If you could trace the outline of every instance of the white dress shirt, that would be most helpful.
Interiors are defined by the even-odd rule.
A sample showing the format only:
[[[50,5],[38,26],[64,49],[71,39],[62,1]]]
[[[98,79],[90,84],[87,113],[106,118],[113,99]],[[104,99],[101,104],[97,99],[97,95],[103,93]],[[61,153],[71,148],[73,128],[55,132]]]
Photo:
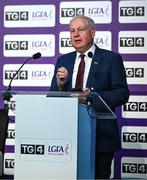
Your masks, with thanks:
[[[95,45],[93,44],[91,48],[83,54],[85,54],[84,60],[85,62],[84,80],[83,83],[83,88],[86,88],[86,85],[88,77],[91,64],[92,60],[93,57],[92,58],[88,57],[88,52],[92,52],[93,56],[95,51]],[[78,51],[77,54],[74,66],[72,80],[72,88],[75,88],[77,74],[78,72],[78,68],[81,60],[80,55],[80,54]]]

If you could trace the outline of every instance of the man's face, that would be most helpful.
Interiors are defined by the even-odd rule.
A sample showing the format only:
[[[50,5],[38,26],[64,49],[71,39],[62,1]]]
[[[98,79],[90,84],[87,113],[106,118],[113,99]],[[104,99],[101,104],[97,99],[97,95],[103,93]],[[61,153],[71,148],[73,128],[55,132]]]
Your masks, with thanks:
[[[85,19],[77,18],[73,20],[70,24],[70,35],[71,41],[73,46],[78,52],[83,53],[88,50],[91,46],[93,42],[94,34],[95,36],[95,31],[94,29],[89,27],[87,24],[86,20]]]

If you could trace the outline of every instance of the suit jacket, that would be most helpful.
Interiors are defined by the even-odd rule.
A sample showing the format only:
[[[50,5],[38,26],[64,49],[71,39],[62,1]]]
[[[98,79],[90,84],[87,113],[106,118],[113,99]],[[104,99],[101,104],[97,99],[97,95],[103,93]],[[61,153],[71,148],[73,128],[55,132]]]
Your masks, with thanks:
[[[126,80],[126,75],[122,59],[120,55],[111,51],[101,49],[96,46],[96,49],[94,55],[92,59],[92,63],[90,69],[86,86],[88,88],[93,88],[93,91],[98,93],[110,107],[114,111],[115,107],[120,106],[124,104],[128,101],[129,96],[129,92]],[[102,152],[111,152],[120,149],[120,143],[119,132],[117,122],[117,120],[108,119],[106,120],[102,119],[104,120],[97,120],[97,129],[96,133],[97,139],[96,145],[97,149],[98,150]],[[76,59],[76,51],[69,53],[59,57],[55,67],[55,70],[50,89],[52,91],[58,91],[57,83],[56,81],[56,77],[57,69],[62,66],[66,68],[67,69],[69,74],[68,81],[65,88],[65,91],[70,91],[72,87],[72,77],[75,59]],[[100,109],[99,104],[96,98],[95,98],[93,103],[93,107],[98,110]]]

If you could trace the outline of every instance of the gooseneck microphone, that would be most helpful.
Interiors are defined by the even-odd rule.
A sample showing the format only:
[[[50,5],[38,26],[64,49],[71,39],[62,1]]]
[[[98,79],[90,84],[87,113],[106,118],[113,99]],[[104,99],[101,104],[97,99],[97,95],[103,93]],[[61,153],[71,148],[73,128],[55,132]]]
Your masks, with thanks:
[[[36,53],[31,57],[25,60],[24,62],[16,72],[10,80],[9,84],[6,91],[3,93],[4,105],[4,109],[8,109],[8,103],[12,97],[11,92],[10,94],[11,86],[12,82],[23,66],[31,59],[37,59],[41,57],[41,53],[39,52],[37,53]]]
[[[5,109],[7,113],[7,117],[8,117],[9,111],[9,102],[12,97],[12,95],[10,91],[11,89],[11,84],[14,79],[23,66],[31,59],[37,59],[41,57],[41,53],[39,52],[37,53],[36,53],[31,57],[25,60],[23,63],[13,76],[10,80],[9,84],[6,91],[3,93],[4,107],[4,111]]]
[[[88,57],[91,58],[93,57],[93,53],[92,52],[88,52]]]
[[[37,59],[41,57],[41,53],[39,52],[37,53],[36,53],[30,58],[29,59],[33,58],[31,59]]]
[[[12,82],[21,69],[30,59],[34,59],[35,60],[41,57],[41,53],[39,52],[34,54],[33,55],[33,56],[25,60],[24,62],[16,72],[11,79],[7,88],[7,91],[10,91],[11,90],[11,86]]]

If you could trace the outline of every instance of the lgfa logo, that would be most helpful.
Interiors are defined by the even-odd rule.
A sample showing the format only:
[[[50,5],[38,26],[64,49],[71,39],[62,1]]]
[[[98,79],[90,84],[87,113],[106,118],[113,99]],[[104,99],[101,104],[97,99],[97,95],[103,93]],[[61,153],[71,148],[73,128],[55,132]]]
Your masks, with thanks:
[[[110,14],[110,10],[109,6],[105,6],[107,7],[99,7],[89,8],[88,10],[88,14],[91,15],[102,17],[103,16],[109,16]]]
[[[66,146],[58,145],[49,145],[48,148],[48,155],[58,155],[65,156],[69,155],[69,144],[64,145]]]

